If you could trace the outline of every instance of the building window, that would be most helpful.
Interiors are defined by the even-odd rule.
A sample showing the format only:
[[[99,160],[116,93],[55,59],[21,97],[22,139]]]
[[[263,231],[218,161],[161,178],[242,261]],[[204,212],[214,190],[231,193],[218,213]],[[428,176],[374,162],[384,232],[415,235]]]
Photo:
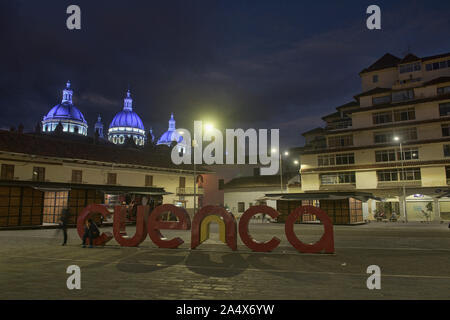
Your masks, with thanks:
[[[386,182],[403,180],[410,181],[414,181],[421,180],[421,177],[420,168],[405,168],[404,170],[400,169],[396,169],[380,170],[377,171],[377,177],[379,182]]]
[[[181,188],[185,188],[186,180],[186,178],[184,177],[179,177],[179,187]]]
[[[245,210],[245,203],[243,202],[238,202],[238,211],[239,213],[243,213]]]
[[[32,180],[34,181],[43,182],[45,181],[45,168],[43,167],[34,167],[33,170],[33,176]]]
[[[403,141],[417,140],[417,132],[416,128],[405,128],[407,129],[402,129],[397,131],[395,134],[395,136],[399,136],[402,142]]]
[[[429,71],[436,70],[444,68],[450,67],[450,60],[446,60],[448,61],[443,61],[427,64],[426,65],[426,70]]]
[[[415,120],[415,109],[413,108],[408,108],[404,109],[396,110],[394,112],[394,121],[402,121]]]
[[[380,150],[375,152],[376,163],[377,162],[402,161],[402,158],[399,149],[395,150],[396,149],[389,149],[385,150]],[[418,148],[407,148],[402,150],[403,152],[403,160],[418,160],[419,158],[419,153]]]
[[[82,170],[72,170],[72,178],[71,182],[74,183],[82,183]]]
[[[450,93],[450,86],[445,86],[447,87],[443,87],[437,88],[437,94],[439,95],[446,94]]]
[[[375,105],[382,104],[386,104],[391,102],[391,96],[389,95],[385,95],[387,96],[373,97],[372,100],[372,104]]]
[[[374,135],[374,143],[378,144],[379,143],[385,143],[392,142],[393,140],[393,132],[389,131],[384,131],[382,132],[375,132]]]
[[[442,136],[450,136],[450,124],[443,124],[441,125],[442,131]]]
[[[445,167],[446,171],[446,179],[450,179],[450,166],[447,166]]]
[[[416,63],[412,63],[403,65],[400,66],[400,73],[404,73],[416,71],[420,71],[421,69],[421,63],[419,62],[414,62]]]
[[[153,176],[151,175],[146,175],[145,178],[145,186],[148,187],[153,186]]]
[[[354,164],[354,153],[346,153],[344,154],[338,154],[326,155],[318,156],[318,166],[326,166],[339,165]]]
[[[378,75],[373,75],[372,79],[373,83],[377,83],[378,81]]]
[[[414,98],[414,90],[412,89],[408,89],[410,90],[405,90],[394,92],[392,94],[392,101],[395,102],[405,101],[410,100]]]
[[[69,191],[64,191],[62,192],[45,192],[44,197],[43,220],[44,223],[58,223],[63,209],[68,208],[68,197]]]
[[[330,173],[322,174],[320,175],[320,179],[321,185],[325,185],[344,184],[354,184],[355,182],[355,172],[341,172],[339,173]]]
[[[406,148],[402,150],[403,152],[403,158],[401,154],[400,155],[400,150],[397,151],[397,160],[418,160],[419,158],[419,153],[418,148]]]
[[[14,165],[6,164],[2,164],[1,167],[1,180],[14,180]]]
[[[335,156],[333,155],[321,155],[323,156],[318,156],[318,166],[326,166],[335,165]]]
[[[450,102],[448,103],[443,103],[439,104],[439,108],[440,116],[446,116],[450,115]]]
[[[396,154],[394,149],[390,149],[388,150],[384,150],[376,151],[375,154],[376,162],[382,162],[395,161],[396,159]]]
[[[352,146],[353,144],[353,136],[351,135],[344,135],[340,136],[328,137],[328,147],[333,148],[337,147]]]
[[[443,145],[444,156],[447,157],[449,157],[450,155],[450,145],[446,144],[448,145]]]
[[[373,113],[372,118],[373,116],[373,124],[377,124],[388,123],[392,122],[392,112],[380,112],[378,113]]]
[[[109,185],[113,185],[117,184],[117,174],[115,173],[108,173],[107,176],[107,184]]]
[[[218,182],[218,190],[223,190],[224,188],[224,179],[219,179]]]

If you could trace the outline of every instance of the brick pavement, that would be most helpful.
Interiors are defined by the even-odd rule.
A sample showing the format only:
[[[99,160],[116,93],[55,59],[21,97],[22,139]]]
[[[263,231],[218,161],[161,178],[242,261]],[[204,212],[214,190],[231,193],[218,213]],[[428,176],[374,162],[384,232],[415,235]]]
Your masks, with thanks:
[[[148,237],[140,248],[122,248],[113,240],[104,248],[81,248],[74,229],[69,229],[69,245],[65,247],[59,245],[61,235],[52,230],[1,231],[0,236],[1,245],[0,278],[0,299],[242,299],[450,299],[450,230],[447,225],[401,224],[372,224],[360,226],[335,226],[336,255],[301,254],[295,251],[284,237],[284,224],[251,224],[250,233],[257,239],[266,240],[275,235],[283,241],[280,246],[272,253],[253,253],[238,240],[238,251],[234,252],[218,241],[217,228],[212,228],[212,238],[195,250],[189,250],[190,231],[165,231],[166,237],[179,236],[186,241],[178,250],[157,249]],[[382,270],[382,290],[368,290],[366,286],[366,267],[373,264],[379,265]],[[73,264],[81,266],[82,290],[68,290],[66,286],[66,267]],[[321,226],[297,225],[296,232],[303,241],[312,242],[318,239],[322,231]]]

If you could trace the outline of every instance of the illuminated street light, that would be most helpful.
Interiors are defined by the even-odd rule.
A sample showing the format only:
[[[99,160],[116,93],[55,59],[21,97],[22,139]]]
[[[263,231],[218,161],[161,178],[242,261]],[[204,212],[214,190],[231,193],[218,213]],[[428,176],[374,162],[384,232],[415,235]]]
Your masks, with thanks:
[[[400,152],[401,168],[402,166],[401,174],[400,178],[402,182],[403,196],[403,202],[402,200],[403,206],[404,217],[406,224],[408,221],[407,217],[406,200],[406,192],[405,181],[404,162],[404,156],[402,148],[402,142],[400,138],[401,137],[396,136],[392,139],[394,139],[394,141],[399,142]]]

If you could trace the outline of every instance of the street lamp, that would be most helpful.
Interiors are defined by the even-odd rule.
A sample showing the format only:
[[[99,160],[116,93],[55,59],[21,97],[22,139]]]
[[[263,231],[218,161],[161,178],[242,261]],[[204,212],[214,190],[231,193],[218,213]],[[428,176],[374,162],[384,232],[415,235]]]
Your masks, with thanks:
[[[402,143],[401,139],[397,136],[395,136],[393,140],[399,142],[400,152],[401,168],[402,166],[401,177],[402,181],[403,197],[403,211],[406,224],[408,221],[407,217],[406,200],[405,180],[404,163],[404,156],[402,148]]]
[[[196,212],[197,188],[197,181],[196,170],[195,155],[194,157],[194,200],[194,216]],[[214,128],[214,126],[212,124],[208,123],[204,125],[204,128],[207,133],[208,132],[212,131]],[[198,147],[197,141],[194,138],[192,141],[193,153],[195,154],[195,148]]]
[[[282,194],[284,189],[283,186],[282,169],[282,154],[280,151],[279,156],[279,162],[280,170],[279,168],[280,176],[280,188]],[[287,151],[285,151],[284,154],[286,157],[289,156],[289,152]],[[271,150],[272,152],[276,152],[277,150],[276,148],[272,148]]]

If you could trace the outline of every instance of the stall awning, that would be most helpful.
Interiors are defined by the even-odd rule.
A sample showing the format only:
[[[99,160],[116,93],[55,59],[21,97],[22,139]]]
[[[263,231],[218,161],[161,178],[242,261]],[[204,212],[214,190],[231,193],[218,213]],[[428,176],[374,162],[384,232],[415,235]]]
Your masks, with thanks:
[[[173,194],[165,191],[164,188],[158,187],[137,187],[131,186],[109,185],[78,184],[62,183],[48,182],[26,181],[0,181],[0,185],[14,186],[21,187],[30,187],[38,190],[50,192],[67,191],[74,189],[95,190],[110,194],[115,194],[132,193],[139,194],[158,195],[162,195]]]
[[[317,193],[283,193],[271,194],[267,194],[260,200],[281,200],[290,201],[313,200],[337,200],[344,199],[353,198],[366,202],[368,199],[381,200],[381,199],[374,196],[373,194],[364,192],[321,192]]]

